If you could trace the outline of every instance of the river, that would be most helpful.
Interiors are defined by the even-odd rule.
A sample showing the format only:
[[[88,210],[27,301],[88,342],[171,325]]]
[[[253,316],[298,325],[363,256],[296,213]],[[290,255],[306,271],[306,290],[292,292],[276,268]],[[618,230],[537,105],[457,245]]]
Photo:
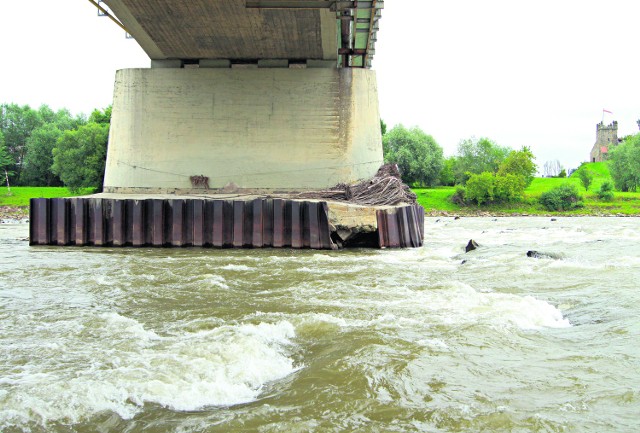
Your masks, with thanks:
[[[632,218],[427,218],[423,249],[322,251],[28,247],[28,224],[0,224],[0,430],[4,432],[582,432],[640,432],[640,219]],[[481,247],[466,254],[463,248],[473,238]],[[526,257],[527,250],[535,250],[552,256]]]

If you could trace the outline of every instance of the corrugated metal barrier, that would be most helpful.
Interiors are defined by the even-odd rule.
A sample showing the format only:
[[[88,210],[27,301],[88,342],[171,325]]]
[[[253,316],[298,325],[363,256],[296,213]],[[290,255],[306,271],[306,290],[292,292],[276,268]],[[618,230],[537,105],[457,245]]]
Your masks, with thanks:
[[[248,248],[275,247],[326,249],[338,248],[331,239],[331,227],[328,220],[328,206],[326,202],[297,201],[280,199],[258,199],[243,201],[192,199],[148,199],[142,200],[94,198],[57,198],[53,199],[32,199],[30,205],[30,245],[128,246],[181,247],[187,246]],[[414,247],[422,245],[424,210],[419,205],[377,211],[380,244],[373,247]]]

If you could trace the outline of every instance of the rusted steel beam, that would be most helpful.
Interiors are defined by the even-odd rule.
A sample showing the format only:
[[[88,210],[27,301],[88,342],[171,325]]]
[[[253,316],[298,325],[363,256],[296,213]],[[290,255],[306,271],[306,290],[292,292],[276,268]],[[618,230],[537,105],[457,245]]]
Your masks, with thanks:
[[[149,245],[156,247],[160,247],[165,244],[164,233],[165,222],[164,205],[164,200],[156,199],[147,200],[150,220],[150,233]]]
[[[232,243],[233,247],[238,248],[242,247],[244,244],[244,225],[245,205],[245,201],[233,201],[233,241]]]
[[[111,210],[112,218],[111,216],[112,226],[112,240],[113,246],[126,246],[126,228],[127,224],[126,213],[126,202],[123,200],[113,200]]]
[[[255,248],[260,248],[264,246],[263,239],[264,220],[263,211],[263,200],[259,199],[256,199],[251,202],[252,208],[252,240],[251,245]]]
[[[263,240],[263,247],[269,247],[273,246],[274,232],[274,214],[273,199],[267,199],[262,201],[263,211],[262,209],[263,221],[263,228],[262,232]]]
[[[89,224],[88,217],[88,201],[84,199],[72,199],[72,205],[74,214],[75,246],[82,246],[87,245],[88,241]]]
[[[189,220],[185,218],[185,204],[184,200],[178,199],[167,200],[168,209],[167,216],[169,220],[166,224],[167,232],[168,230],[166,241],[169,245],[179,247],[186,246],[187,244],[185,233],[188,229],[186,226]]]
[[[307,206],[308,211],[309,229],[309,247],[313,249],[319,249],[322,247],[320,239],[319,209],[318,202],[309,202]]]
[[[205,236],[205,206],[206,202],[203,200],[188,200],[187,202],[189,218],[190,218],[192,227],[192,239],[191,244],[196,247],[202,247],[206,245]]]
[[[301,210],[300,202],[292,201],[290,211],[290,221],[291,241],[290,246],[293,248],[303,248],[303,235],[302,231]]]
[[[331,232],[328,219],[328,206],[326,202],[318,202],[319,209],[318,220],[319,228],[320,244],[320,248],[325,249],[337,249],[337,245],[335,245],[331,239]]]
[[[61,246],[70,245],[70,227],[69,208],[67,200],[63,198],[55,198],[51,200],[51,224],[52,234],[50,242],[57,245]]]
[[[281,199],[273,199],[273,247],[279,248],[285,246],[285,202]]]
[[[89,219],[90,223],[89,230],[88,243],[89,245],[102,246],[105,244],[104,239],[104,228],[103,205],[102,199],[89,199]]]
[[[49,234],[48,221],[49,217],[48,213],[49,205],[49,200],[45,199],[30,199],[30,245],[47,245],[49,242]]]
[[[146,231],[147,224],[145,224],[146,218],[146,206],[145,201],[139,200],[133,200],[132,207],[132,232],[131,241],[133,246],[143,246],[146,244],[147,230]]]
[[[387,210],[378,210],[376,213],[378,228],[378,236],[380,248],[396,248],[419,247],[423,245],[423,241],[424,209],[418,205],[413,205]]]
[[[224,202],[220,200],[214,200],[213,203],[212,239],[212,245],[215,247],[223,247],[225,243],[224,232]]]

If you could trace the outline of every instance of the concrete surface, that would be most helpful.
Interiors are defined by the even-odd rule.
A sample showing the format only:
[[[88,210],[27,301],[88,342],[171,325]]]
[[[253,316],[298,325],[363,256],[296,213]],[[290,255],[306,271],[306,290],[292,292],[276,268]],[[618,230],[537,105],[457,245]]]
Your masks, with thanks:
[[[208,177],[210,189],[220,189],[231,184],[233,190],[299,190],[325,188],[344,182],[349,183],[372,177],[383,162],[375,71],[363,69],[336,69],[320,68],[298,69],[272,68],[250,69],[159,69],[125,69],[117,72],[104,187],[107,192],[130,192],[153,193],[188,191],[192,188],[190,176],[203,175]]]

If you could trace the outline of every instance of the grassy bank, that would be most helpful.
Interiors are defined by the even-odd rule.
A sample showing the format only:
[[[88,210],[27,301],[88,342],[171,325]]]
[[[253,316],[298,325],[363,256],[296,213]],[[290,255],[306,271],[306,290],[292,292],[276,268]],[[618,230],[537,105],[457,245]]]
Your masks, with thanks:
[[[11,193],[9,194],[7,187],[2,187],[0,190],[0,206],[11,207],[28,207],[30,198],[49,198],[70,197],[79,195],[90,194],[93,190],[91,188],[83,189],[79,193],[75,194],[64,187],[11,187]]]
[[[522,201],[513,203],[494,204],[479,206],[460,206],[452,203],[451,198],[455,191],[455,187],[444,187],[425,189],[413,189],[418,196],[418,202],[426,209],[427,213],[437,214],[442,212],[461,214],[523,215],[636,215],[640,216],[640,192],[615,192],[613,201],[602,201],[598,199],[597,192],[604,181],[611,180],[606,163],[592,163],[587,166],[594,174],[593,182],[586,192],[577,175],[567,178],[535,178],[532,183],[526,190]],[[565,183],[575,184],[583,197],[584,207],[568,212],[551,212],[547,210],[538,203],[541,194]]]
[[[28,217],[29,211],[29,200],[32,198],[51,198],[68,197],[92,193],[93,189],[89,188],[81,190],[78,194],[74,194],[64,187],[11,187],[11,194],[6,187],[0,187],[0,220],[7,220],[22,219]]]

